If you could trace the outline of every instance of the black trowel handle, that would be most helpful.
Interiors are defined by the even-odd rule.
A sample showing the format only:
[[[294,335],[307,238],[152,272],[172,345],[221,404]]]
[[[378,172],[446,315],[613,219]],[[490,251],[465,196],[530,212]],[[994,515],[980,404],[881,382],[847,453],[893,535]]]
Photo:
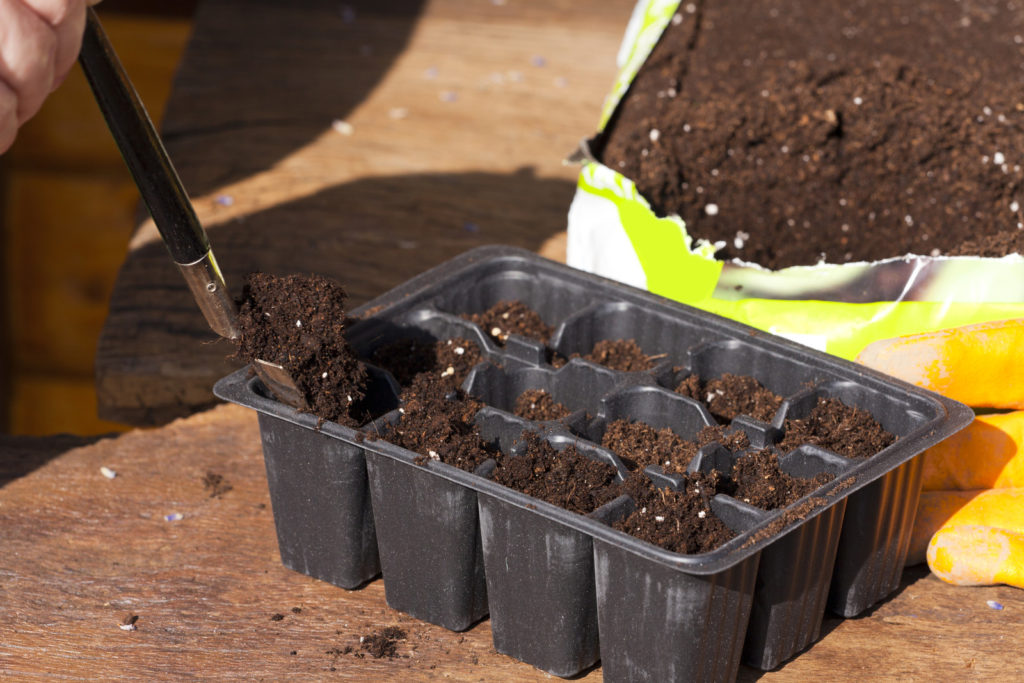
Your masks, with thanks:
[[[176,263],[189,264],[203,257],[210,249],[209,241],[194,212],[185,191],[145,110],[111,46],[93,10],[89,8],[79,60],[113,136],[165,243]]]
[[[208,238],[197,218],[181,182],[151,121],[110,44],[94,11],[87,9],[87,19],[79,61],[112,134],[156,225],[174,261],[178,264],[202,312],[215,332],[229,338],[237,337],[236,315],[233,301],[228,297],[222,276],[213,257]]]

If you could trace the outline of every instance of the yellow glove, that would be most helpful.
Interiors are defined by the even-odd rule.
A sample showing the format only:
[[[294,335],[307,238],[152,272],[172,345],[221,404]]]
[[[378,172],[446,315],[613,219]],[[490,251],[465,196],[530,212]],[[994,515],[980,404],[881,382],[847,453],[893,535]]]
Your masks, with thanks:
[[[946,582],[961,585],[986,585],[1003,583],[1024,588],[1024,409],[1024,320],[1007,320],[879,341],[867,346],[857,359],[864,364],[977,408],[1012,409],[1008,412],[981,414],[964,430],[925,452],[922,491],[907,563],[911,565],[926,559],[933,573]]]

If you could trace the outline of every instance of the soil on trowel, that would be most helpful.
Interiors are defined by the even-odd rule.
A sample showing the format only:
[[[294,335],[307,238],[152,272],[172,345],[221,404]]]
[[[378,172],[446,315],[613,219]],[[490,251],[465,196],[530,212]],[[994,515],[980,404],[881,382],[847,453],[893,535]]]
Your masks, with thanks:
[[[438,340],[403,339],[380,347],[371,354],[369,362],[391,373],[401,387],[408,387],[420,381],[437,382],[453,388],[460,386],[472,368],[483,360],[477,343],[461,338]]]
[[[615,370],[626,372],[633,372],[651,370],[664,355],[646,355],[634,339],[620,339],[616,340],[602,340],[597,342],[589,353],[585,355],[574,353],[567,358],[556,352],[551,353],[550,364],[557,368],[564,366],[570,359],[578,357],[609,368]]]
[[[462,317],[471,321],[480,327],[500,346],[504,346],[510,334],[517,334],[546,344],[554,329],[545,323],[539,315],[520,301],[512,300],[498,303],[482,313],[464,314]]]
[[[535,432],[525,432],[526,451],[520,455],[501,454],[497,458],[497,466],[492,476],[494,481],[508,487],[579,514],[587,514],[622,494],[621,487],[617,480],[617,469],[611,465],[588,457],[571,444],[559,451]]]
[[[870,261],[907,254],[964,254],[999,256],[1024,249],[1024,101],[1021,97],[1024,5],[1017,3],[969,3],[940,0],[784,0],[761,2],[720,1],[683,3],[632,84],[594,152],[605,164],[631,178],[659,215],[679,214],[691,236],[721,243],[720,258],[737,258],[772,268],[828,262]]]
[[[730,421],[739,415],[746,415],[765,422],[770,422],[781,405],[783,399],[763,386],[752,377],[727,373],[718,378],[705,382],[695,375],[691,375],[682,380],[675,389],[677,393],[687,396],[705,404],[713,416],[722,421]]]
[[[730,450],[737,451],[749,446],[749,440],[743,431],[726,433],[727,425],[707,426],[697,433],[696,441],[690,441],[682,438],[669,428],[657,429],[645,423],[621,419],[610,422],[602,438],[601,445],[614,452],[630,470],[641,470],[649,465],[658,465],[667,473],[684,474],[699,448],[713,442],[718,442]]]
[[[569,415],[571,411],[564,405],[555,401],[547,391],[538,389],[524,391],[516,400],[513,412],[518,416],[528,420],[539,421],[559,420]]]
[[[365,394],[368,373],[344,337],[347,319],[345,311],[346,293],[340,284],[324,277],[292,275],[282,277],[254,272],[246,280],[239,306],[239,326],[241,334],[236,356],[250,364],[259,359],[282,365],[290,374],[304,397],[309,411],[319,417],[349,426],[357,426],[370,418],[359,405]]]
[[[713,470],[710,474],[694,473],[686,475],[678,492],[658,487],[643,473],[634,473],[624,485],[634,502],[635,507],[629,515],[613,524],[614,528],[670,551],[682,554],[696,554],[711,551],[736,536],[711,510],[711,499],[728,480],[719,471]]]
[[[777,454],[769,448],[744,454],[734,462],[730,475],[734,488],[729,495],[761,509],[772,510],[785,507],[834,479],[834,475],[827,472],[819,472],[812,478],[802,478],[791,476],[781,469]]]
[[[786,419],[784,427],[784,436],[778,445],[779,451],[786,453],[803,444],[813,444],[850,458],[867,458],[881,451],[896,440],[896,436],[887,431],[865,410],[844,404],[838,399],[821,397],[806,419]]]

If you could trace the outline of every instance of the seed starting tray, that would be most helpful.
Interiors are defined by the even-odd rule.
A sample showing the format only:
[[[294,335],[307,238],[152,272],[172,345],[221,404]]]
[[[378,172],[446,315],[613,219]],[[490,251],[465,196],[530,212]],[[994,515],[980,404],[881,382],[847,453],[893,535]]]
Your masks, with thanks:
[[[416,465],[417,454],[366,434],[398,418],[398,386],[386,372],[372,368],[367,401],[385,415],[360,431],[325,422],[275,401],[245,368],[217,382],[216,396],[257,410],[280,553],[285,567],[351,590],[382,574],[388,606],[434,624],[462,631],[489,614],[496,650],[559,676],[573,676],[600,661],[607,680],[731,680],[741,661],[762,669],[773,668],[817,639],[825,609],[847,617],[859,614],[898,588],[919,496],[922,451],[966,426],[974,416],[967,406],[843,360],[708,313],[508,247],[485,247],[460,255],[353,311],[347,338],[364,358],[380,346],[411,337],[434,341],[459,337],[477,342],[487,362],[472,369],[462,387],[486,404],[475,419],[484,437],[515,456],[525,429],[537,431],[558,450],[573,442],[583,454],[615,465],[620,482],[628,472],[616,455],[598,445],[606,424],[623,417],[692,439],[703,426],[717,424],[704,405],[671,391],[678,379],[693,373],[708,381],[726,372],[751,376],[785,400],[770,424],[740,415],[729,429],[744,429],[753,448],[769,447],[782,437],[786,418],[805,418],[822,395],[866,410],[898,440],[874,456],[856,461],[808,444],[779,457],[784,472],[804,478],[826,470],[836,478],[785,509],[766,512],[724,495],[714,496],[711,508],[738,536],[711,552],[680,556],[610,527],[634,508],[625,495],[584,517],[490,481],[494,460],[469,473],[437,461]],[[649,372],[618,372],[575,357],[558,370],[547,363],[548,351],[542,343],[512,334],[503,347],[459,314],[482,312],[502,300],[520,300],[556,328],[548,346],[565,356],[588,353],[597,340],[634,339],[647,355],[665,355]],[[542,388],[574,412],[558,422],[529,422],[509,412],[520,392]],[[709,443],[694,458],[689,470],[728,469],[739,454]],[[650,465],[646,471],[657,484],[675,489],[681,479]]]

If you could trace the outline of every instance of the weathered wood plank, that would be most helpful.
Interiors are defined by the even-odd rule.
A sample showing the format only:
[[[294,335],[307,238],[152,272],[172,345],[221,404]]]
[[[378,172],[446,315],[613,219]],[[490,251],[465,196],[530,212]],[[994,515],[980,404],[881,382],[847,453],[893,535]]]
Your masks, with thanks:
[[[595,125],[601,103],[613,77],[615,54],[633,4],[632,0],[603,3],[542,2],[498,4],[443,0],[383,10],[366,1],[345,15],[334,2],[252,4],[234,0],[211,0],[200,6],[193,35],[167,108],[163,128],[167,146],[213,242],[217,256],[234,291],[248,271],[315,272],[335,277],[348,287],[355,305],[458,253],[483,243],[507,243],[535,249],[564,227],[577,171],[561,161]],[[106,419],[141,424],[159,423],[212,403],[211,384],[231,369],[226,345],[215,344],[157,239],[152,224],[140,227],[118,279],[96,357],[100,412]],[[335,119],[352,125],[351,136],[332,129]]]
[[[0,603],[0,675],[16,679],[45,675],[103,680],[127,676],[143,679],[202,677],[279,680],[290,677],[366,680],[552,680],[550,676],[494,652],[487,619],[460,635],[418,621],[387,608],[381,579],[349,592],[284,569],[278,556],[255,416],[237,406],[223,406],[155,430],[136,431],[73,450],[0,488],[0,569],[4,596]],[[741,670],[740,680],[947,680],[960,677],[988,680],[1020,680],[1024,674],[1024,592],[1006,587],[954,588],[918,570],[910,570],[901,591],[864,618],[826,621],[824,638],[774,673]],[[382,660],[327,653],[357,644],[360,636],[387,625],[400,625],[410,636],[398,645],[398,659]],[[202,482],[208,472],[220,474],[232,489],[215,498]],[[137,631],[122,631],[118,624],[129,615],[138,615]],[[113,481],[100,475],[101,465],[118,472]],[[587,673],[584,680],[601,680],[599,667]],[[1001,612],[987,606],[987,599],[1003,604]],[[171,512],[183,515],[179,521],[164,520]]]

